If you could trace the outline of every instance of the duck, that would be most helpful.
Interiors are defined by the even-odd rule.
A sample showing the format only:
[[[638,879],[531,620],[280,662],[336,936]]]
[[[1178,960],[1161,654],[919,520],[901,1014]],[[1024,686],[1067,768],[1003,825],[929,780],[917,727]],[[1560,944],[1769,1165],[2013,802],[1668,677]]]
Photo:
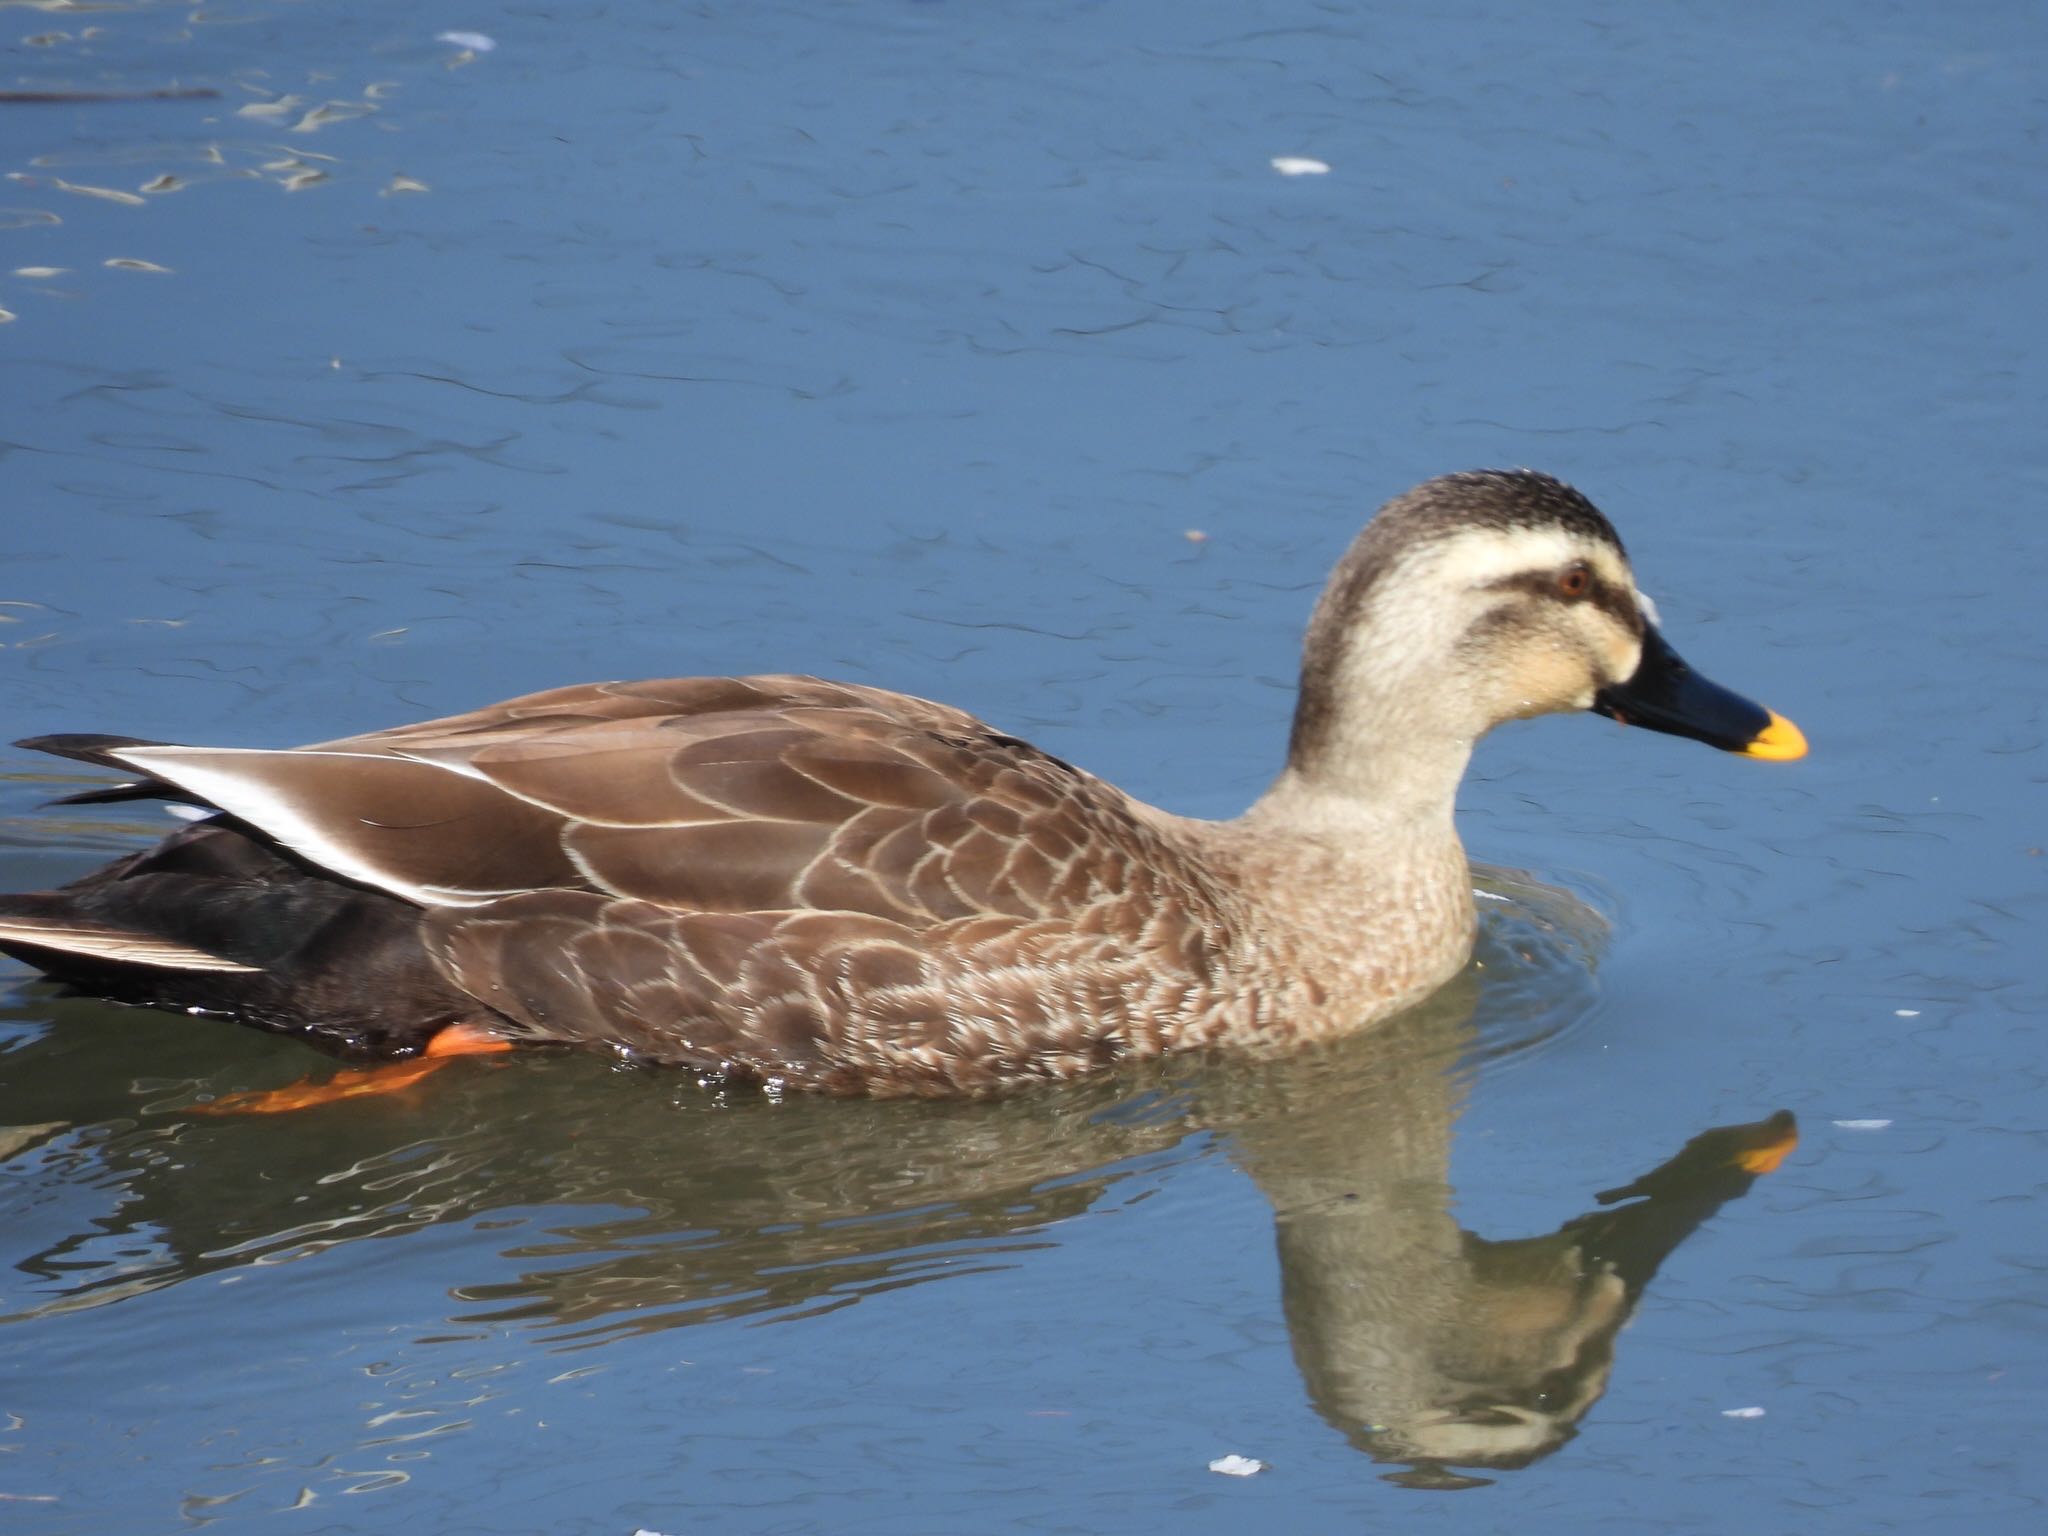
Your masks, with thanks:
[[[294,748],[208,747],[105,735],[49,735],[18,744],[129,776],[67,797],[66,805],[161,799],[188,819],[168,837],[55,890],[0,896],[0,949],[72,991],[124,1004],[224,1017],[373,1066],[245,1108],[286,1108],[406,1084],[454,1056],[545,1046],[585,1047],[778,1091],[885,1096],[981,1096],[1179,1050],[1277,1050],[1370,1028],[1427,998],[1466,966],[1477,926],[1472,880],[1453,814],[1475,741],[1507,720],[1578,710],[1766,761],[1805,755],[1796,725],[1688,668],[1662,634],[1614,527],[1584,494],[1550,475],[1522,469],[1456,472],[1427,481],[1381,506],[1341,556],[1309,619],[1286,760],[1268,789],[1236,819],[1202,820],[1169,813],[960,709],[874,687],[789,674],[561,686],[460,714]]]

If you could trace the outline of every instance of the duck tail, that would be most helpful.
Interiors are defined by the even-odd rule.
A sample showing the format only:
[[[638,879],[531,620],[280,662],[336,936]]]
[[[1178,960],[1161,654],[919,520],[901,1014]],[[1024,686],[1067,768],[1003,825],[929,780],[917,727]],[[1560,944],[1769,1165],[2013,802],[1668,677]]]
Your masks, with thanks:
[[[0,951],[54,974],[66,968],[64,957],[78,957],[94,963],[113,963],[184,971],[251,972],[261,969],[162,934],[95,921],[76,913],[61,892],[0,897]]]
[[[327,879],[232,820],[210,819],[188,825],[154,847],[109,864],[58,890],[0,896],[0,952],[31,965],[71,991],[128,1004],[227,1017],[267,1031],[294,1035],[339,1055],[373,1058],[413,1054],[449,1019],[478,1017],[481,1006],[438,972],[421,941],[421,909],[390,895]]]
[[[149,739],[97,733],[69,733],[26,738],[13,743],[17,747],[134,775],[136,768],[114,755],[122,749],[165,745]],[[131,778],[118,783],[99,785],[59,797],[47,803],[54,805],[108,804],[144,799],[161,799],[204,804],[184,791],[153,778]]]

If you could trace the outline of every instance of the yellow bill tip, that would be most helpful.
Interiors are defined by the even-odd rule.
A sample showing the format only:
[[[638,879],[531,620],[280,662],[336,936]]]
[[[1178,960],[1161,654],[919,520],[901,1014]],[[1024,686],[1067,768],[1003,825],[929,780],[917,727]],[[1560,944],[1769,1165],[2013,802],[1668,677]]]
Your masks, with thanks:
[[[1745,1149],[1737,1154],[1735,1161],[1743,1170],[1756,1175],[1762,1175],[1776,1171],[1798,1146],[1797,1130],[1788,1130],[1767,1143]]]
[[[1743,755],[1774,761],[1791,761],[1804,757],[1808,751],[1808,743],[1803,733],[1794,723],[1772,711],[1767,725],[1743,747]]]

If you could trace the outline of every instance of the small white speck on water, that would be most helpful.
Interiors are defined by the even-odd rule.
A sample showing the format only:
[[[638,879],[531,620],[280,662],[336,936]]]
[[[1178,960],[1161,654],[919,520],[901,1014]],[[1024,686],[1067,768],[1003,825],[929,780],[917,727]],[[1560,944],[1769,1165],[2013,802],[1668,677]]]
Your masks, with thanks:
[[[1328,163],[1316,158],[1300,156],[1275,156],[1270,161],[1271,167],[1281,175],[1291,177],[1328,174],[1332,168]]]
[[[1921,1011],[1916,1009],[1894,1009],[1894,1016],[1901,1018],[1916,1018],[1920,1016]]]
[[[1745,1406],[1722,1411],[1722,1416],[1734,1419],[1756,1419],[1766,1416],[1766,1410],[1760,1406]]]
[[[1859,1131],[1876,1131],[1888,1128],[1895,1122],[1888,1118],[1856,1118],[1833,1120],[1833,1125],[1840,1129]]]

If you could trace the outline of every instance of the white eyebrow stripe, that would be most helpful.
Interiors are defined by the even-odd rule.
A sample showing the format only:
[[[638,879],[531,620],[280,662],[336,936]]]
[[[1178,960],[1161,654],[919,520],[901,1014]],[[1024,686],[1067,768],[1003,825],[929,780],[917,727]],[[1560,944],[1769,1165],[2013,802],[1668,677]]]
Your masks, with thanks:
[[[1586,555],[1585,542],[1558,528],[1527,528],[1507,531],[1477,530],[1458,534],[1430,546],[1424,557],[1432,559],[1449,579],[1475,588],[1533,570],[1553,570]]]
[[[1635,592],[1634,580],[1625,559],[1616,551],[1561,528],[1535,527],[1503,531],[1489,529],[1463,532],[1424,547],[1415,558],[1433,563],[1444,579],[1476,589],[1530,574],[1558,571],[1576,561],[1585,561],[1608,588],[1621,592]]]

